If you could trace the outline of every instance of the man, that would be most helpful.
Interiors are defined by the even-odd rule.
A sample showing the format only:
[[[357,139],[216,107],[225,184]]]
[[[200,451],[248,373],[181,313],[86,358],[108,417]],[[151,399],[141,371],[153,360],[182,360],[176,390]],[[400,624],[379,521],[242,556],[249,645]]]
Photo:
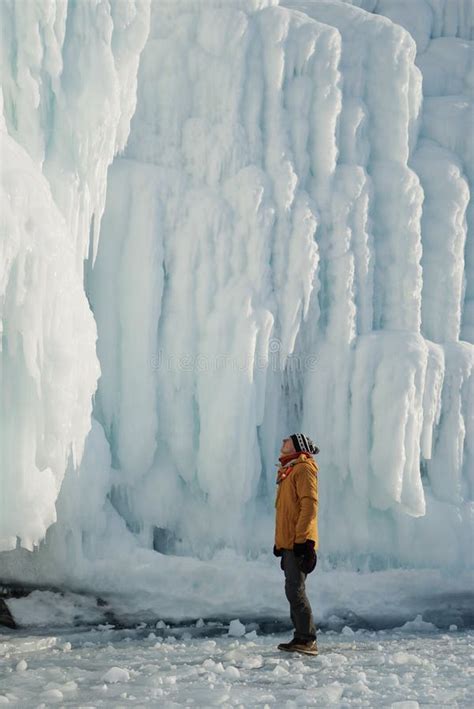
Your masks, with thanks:
[[[309,438],[303,434],[294,434],[283,440],[279,458],[280,464],[277,477],[276,518],[274,555],[281,557],[281,567],[285,575],[285,593],[290,605],[290,616],[295,629],[292,641],[278,645],[279,650],[317,655],[316,630],[310,604],[305,591],[305,582],[307,574],[312,572],[316,566],[318,542],[317,520],[318,498],[317,477],[318,467],[312,456],[320,451]]]

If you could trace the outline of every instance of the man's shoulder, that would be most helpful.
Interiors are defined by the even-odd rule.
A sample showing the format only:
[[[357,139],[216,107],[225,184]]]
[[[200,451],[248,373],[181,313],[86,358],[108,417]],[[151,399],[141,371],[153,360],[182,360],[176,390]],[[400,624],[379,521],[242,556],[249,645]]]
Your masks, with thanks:
[[[317,474],[318,470],[318,467],[315,461],[307,456],[302,455],[294,462],[294,472],[298,474]]]

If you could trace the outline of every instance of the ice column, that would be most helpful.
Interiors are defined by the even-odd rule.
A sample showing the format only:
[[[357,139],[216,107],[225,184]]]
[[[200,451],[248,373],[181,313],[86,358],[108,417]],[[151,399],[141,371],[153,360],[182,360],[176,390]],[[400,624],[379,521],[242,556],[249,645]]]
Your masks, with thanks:
[[[100,356],[104,373],[98,393],[99,410],[113,440],[119,507],[125,498],[124,513],[143,529],[152,524],[169,525],[203,550],[203,539],[240,545],[248,538],[241,520],[251,520],[258,496],[266,492],[258,433],[266,416],[279,420],[278,408],[264,414],[269,371],[290,356],[314,286],[318,257],[314,236],[318,224],[317,205],[308,195],[311,179],[329,197],[336,156],[335,134],[340,102],[337,67],[341,45],[337,31],[276,6],[258,9],[255,3],[154,3],[151,32],[140,64],[137,108],[125,154],[113,166],[97,261],[91,275],[91,301],[98,320]],[[135,368],[137,343],[149,342],[153,318],[128,317],[126,300],[133,284],[140,295],[148,282],[158,284],[154,310],[155,344],[137,387],[129,387],[125,382]],[[134,421],[156,426],[156,442],[147,434],[140,454],[122,434]],[[120,219],[122,200],[156,216],[138,224]],[[155,256],[134,261],[124,257],[146,243]],[[273,438],[268,474],[273,496],[275,442]],[[141,392],[151,376],[155,386],[144,407]],[[130,395],[127,406],[110,392],[125,389]],[[118,265],[110,273],[108,252]],[[112,292],[106,284],[108,274],[113,281]],[[121,340],[108,337],[112,329]]]
[[[321,0],[285,3],[339,28],[343,37],[341,66],[343,93],[340,139],[342,163],[346,139],[345,118],[354,90],[364,98],[361,114],[370,124],[368,173],[373,182],[374,198],[369,207],[373,225],[375,281],[373,326],[388,330],[413,330],[411,335],[373,333],[367,342],[360,338],[356,343],[355,367],[351,382],[351,428],[350,467],[356,499],[381,510],[397,501],[401,508],[416,514],[424,513],[426,494],[430,504],[426,521],[416,527],[423,536],[432,529],[433,509],[439,511],[440,500],[457,504],[469,528],[469,501],[472,497],[472,449],[467,431],[472,429],[472,347],[458,343],[462,318],[464,336],[472,340],[468,333],[471,268],[469,186],[472,182],[472,41],[472,5],[466,2],[408,3],[397,0],[352,3],[378,15],[374,16]],[[340,459],[338,481],[343,475],[344,426],[340,422],[347,402],[336,409],[345,369],[339,364],[336,377],[327,376],[337,354],[325,359],[316,388],[305,386],[307,426],[316,420],[318,432],[341,430],[336,447],[332,436],[328,465]],[[402,554],[412,557],[402,527],[415,528],[398,513],[394,517],[401,533]],[[418,45],[415,60],[414,45],[381,16],[385,15],[408,30]],[[412,69],[414,60],[423,73],[424,102],[420,113],[420,81]],[[348,489],[337,483],[328,491],[335,501],[343,498]],[[320,395],[326,385],[332,404],[321,406]],[[452,523],[451,509],[445,508],[443,530]],[[359,523],[351,537],[370,533]],[[405,79],[401,51],[413,80]],[[461,524],[451,528],[461,543]],[[380,55],[391,45],[392,51],[381,64]],[[417,335],[421,333],[436,343],[453,343],[442,347]],[[424,494],[420,477],[420,471],[426,474]],[[420,269],[420,231],[423,250]],[[435,533],[441,548],[439,525]],[[385,33],[383,47],[376,46]],[[366,70],[356,75],[360,63]],[[379,73],[371,78],[371,66]],[[321,271],[325,266],[321,248]],[[399,115],[405,105],[409,113]],[[350,59],[345,67],[345,50]]]
[[[139,55],[147,35],[149,23],[149,0],[107,2],[92,0],[78,2],[31,0],[24,2],[6,0],[0,4],[2,31],[1,79],[2,89],[2,262],[0,267],[2,411],[0,546],[14,548],[18,540],[29,549],[43,538],[47,527],[55,518],[55,502],[68,463],[74,469],[80,460],[86,434],[90,430],[91,402],[100,369],[95,351],[96,329],[83,287],[83,263],[89,252],[91,233],[97,238],[105,200],[107,169],[115,153],[124,147],[135,105],[135,89]]]
[[[425,502],[419,469],[422,406],[427,356],[425,344],[419,335],[421,306],[421,246],[420,223],[423,194],[417,176],[407,163],[416,138],[421,98],[420,74],[414,65],[415,46],[407,32],[386,20],[338,3],[315,1],[287,3],[338,29],[342,38],[341,72],[342,106],[338,135],[338,154],[329,206],[322,205],[323,242],[320,246],[321,259],[320,322],[308,320],[302,346],[307,350],[316,346],[318,366],[303,379],[304,427],[322,442],[321,464],[327,475],[321,475],[323,532],[329,540],[329,551],[336,551],[348,544],[357,549],[371,545],[376,510],[398,509],[417,515],[424,514]],[[346,509],[347,528],[335,508]]]
[[[77,253],[77,268],[82,271],[82,261],[88,254],[91,221],[94,217],[93,234],[97,237],[105,199],[107,169],[115,153],[124,147],[135,105],[135,89],[139,55],[147,36],[149,19],[149,0],[134,0],[130,2],[44,2],[37,0],[23,3],[7,0],[2,5],[2,23],[6,39],[3,45],[2,82],[8,131],[20,144],[24,145],[34,160],[39,163],[51,186],[54,198],[63,213]]]
[[[26,151],[2,131],[1,214],[0,269],[0,315],[2,334],[0,357],[0,465],[1,469],[0,512],[0,550],[16,548],[18,537],[22,546],[31,549],[44,537],[47,528],[56,518],[55,503],[70,455],[74,465],[80,460],[85,438],[90,427],[91,402],[99,372],[95,351],[96,328],[75,265],[75,254],[64,219],[53,199],[49,184]]]

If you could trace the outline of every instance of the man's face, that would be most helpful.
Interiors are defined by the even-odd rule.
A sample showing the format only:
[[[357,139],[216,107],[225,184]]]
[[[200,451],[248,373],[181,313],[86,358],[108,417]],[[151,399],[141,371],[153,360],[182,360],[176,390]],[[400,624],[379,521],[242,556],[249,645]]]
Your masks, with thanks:
[[[287,455],[292,453],[295,452],[295,448],[292,440],[290,437],[283,439],[281,448],[280,453],[283,455]]]

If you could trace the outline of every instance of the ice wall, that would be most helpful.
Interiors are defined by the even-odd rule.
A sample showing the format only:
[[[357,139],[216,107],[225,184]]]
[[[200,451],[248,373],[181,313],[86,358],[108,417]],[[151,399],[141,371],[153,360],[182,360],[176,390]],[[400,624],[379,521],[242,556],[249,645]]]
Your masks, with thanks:
[[[111,168],[99,254],[89,279],[89,293],[99,328],[98,352],[104,369],[97,396],[97,414],[113,447],[113,502],[132,529],[151,545],[153,526],[173,530],[177,548],[197,553],[220,544],[258,550],[271,530],[274,462],[280,436],[288,429],[305,428],[321,445],[322,533],[327,554],[369,554],[409,563],[464,563],[469,529],[472,409],[472,347],[459,341],[464,294],[465,213],[470,194],[463,164],[426,136],[441,114],[422,98],[422,73],[432,71],[432,83],[468,82],[468,69],[446,69],[444,80],[429,59],[424,68],[414,40],[428,31],[415,10],[410,33],[389,19],[340,2],[295,0],[284,7],[210,3],[156,3],[139,73],[138,104],[125,154]],[[435,18],[428,34],[441,35],[465,24]],[[448,140],[465,140],[467,126],[461,123]],[[457,551],[449,558],[453,534]]]
[[[228,3],[217,11],[213,4],[157,3],[153,7],[150,36],[142,56],[139,78],[138,103],[125,156],[115,161],[110,171],[108,199],[97,260],[89,277],[89,293],[101,335],[98,346],[100,360],[109,363],[99,385],[97,409],[115,453],[116,502],[134,528],[169,527],[197,548],[220,543],[246,546],[249,536],[241,531],[254,518],[256,497],[272,498],[275,443],[272,439],[270,492],[263,486],[259,430],[263,422],[270,356],[283,363],[292,350],[314,286],[319,251],[313,237],[318,222],[317,205],[309,197],[307,185],[311,178],[328,192],[328,176],[335,161],[335,126],[340,100],[337,66],[340,46],[336,31],[278,7],[246,12]]]
[[[326,491],[336,506],[348,509],[342,524],[330,525],[335,513],[330,505],[322,509],[334,553],[347,545],[362,549],[369,545],[382,556],[388,539],[397,539],[393,547],[406,560],[450,559],[446,540],[456,538],[457,560],[466,554],[472,504],[472,378],[473,348],[458,341],[464,304],[466,211],[469,200],[469,169],[462,166],[470,156],[468,114],[472,99],[446,98],[464,116],[458,122],[447,123],[442,107],[430,104],[427,98],[440,80],[446,94],[453,84],[469,83],[472,41],[443,38],[431,41],[434,46],[447,42],[465,61],[446,69],[444,80],[430,54],[424,61],[419,49],[430,46],[430,37],[445,33],[472,36],[467,3],[446,5],[443,22],[427,12],[424,3],[382,2],[363,5],[377,16],[325,0],[284,3],[338,28],[342,37],[341,68],[343,89],[340,141],[346,147],[348,134],[352,151],[341,150],[337,171],[361,165],[373,190],[369,211],[374,246],[369,255],[374,271],[374,331],[355,340],[350,352],[340,334],[333,348],[321,344],[320,367],[305,382],[305,427],[314,422],[330,445],[327,462],[334,475],[325,479]],[[432,140],[431,124],[440,126],[452,145],[467,142],[463,155],[452,155]],[[424,98],[421,104],[421,81],[413,62],[431,76],[431,84],[424,80]],[[329,218],[335,235],[341,230],[340,206]],[[371,126],[363,151],[356,132],[365,133],[365,123]],[[348,256],[357,262],[357,252],[349,241]],[[419,542],[407,544],[407,527]],[[441,524],[431,524],[444,504]],[[417,41],[416,46],[397,24],[404,26]],[[312,404],[325,391],[324,406]],[[432,555],[427,539],[435,539],[436,550]],[[352,297],[357,312],[357,286]],[[452,415],[444,416],[455,401]],[[410,520],[405,511],[420,519]],[[398,24],[386,22],[385,15]]]
[[[9,136],[2,132],[1,212],[2,220],[0,299],[0,315],[2,323],[2,342],[0,366],[1,412],[0,446],[2,475],[0,502],[0,549],[15,548],[19,536],[22,546],[30,549],[44,537],[47,529],[56,518],[55,504],[69,457],[74,465],[81,458],[84,440],[89,429],[92,406],[91,398],[95,390],[99,369],[95,353],[96,327],[84,293],[83,284],[76,271],[75,256],[64,219],[53,199],[49,184],[27,152]]]
[[[375,13],[386,16],[407,30],[415,40],[417,47],[416,63],[423,75],[423,112],[420,139],[412,163],[420,178],[425,195],[422,226],[424,253],[423,260],[423,334],[437,342],[460,339],[473,343],[474,339],[474,235],[473,203],[469,198],[473,182],[474,140],[472,125],[474,118],[473,102],[474,80],[473,53],[474,25],[474,7],[470,0],[419,0],[413,3],[406,0],[345,0]]]
[[[147,1],[118,2],[6,1],[0,5],[2,32],[1,58],[2,110],[2,229],[0,277],[0,310],[2,326],[1,370],[1,480],[0,549],[14,548],[18,542],[29,549],[43,539],[47,528],[56,518],[55,504],[67,465],[77,468],[91,423],[92,400],[100,370],[95,350],[96,326],[86,298],[83,281],[83,259],[89,252],[90,234],[97,236],[105,200],[107,169],[115,153],[125,145],[134,108],[138,58],[148,30],[149,5]]]
[[[95,575],[89,561],[116,558],[106,566],[109,580],[138,546],[207,557],[226,545],[252,555],[271,548],[275,461],[282,434],[303,428],[321,446],[321,556],[356,566],[367,556],[377,564],[467,565],[472,524],[474,412],[472,329],[472,216],[470,198],[472,154],[468,123],[472,102],[472,49],[469,8],[467,2],[292,0],[280,4],[263,0],[155,0],[150,9],[146,2],[3,3],[5,34],[2,75],[8,150],[32,179],[20,190],[14,168],[3,180],[12,205],[7,233],[15,248],[5,271],[4,344],[29,334],[24,361],[4,346],[1,364],[9,385],[2,399],[3,420],[22,401],[17,418],[5,421],[8,500],[24,479],[18,507],[6,517],[5,546],[36,544],[55,517],[54,505],[68,460],[71,466],[58,495],[59,522],[51,528],[35,563],[74,580]],[[94,404],[94,421],[79,474],[73,469],[81,457],[98,370],[94,349],[95,326],[101,373]],[[22,266],[29,260],[50,279],[48,288],[31,285]],[[42,480],[38,521],[31,513],[37,481]],[[33,243],[21,215],[29,215],[39,237]],[[15,456],[19,440],[25,452],[20,475]],[[58,315],[50,329],[41,321],[53,311]],[[28,293],[20,319],[21,284]],[[47,208],[42,217],[35,194]]]

